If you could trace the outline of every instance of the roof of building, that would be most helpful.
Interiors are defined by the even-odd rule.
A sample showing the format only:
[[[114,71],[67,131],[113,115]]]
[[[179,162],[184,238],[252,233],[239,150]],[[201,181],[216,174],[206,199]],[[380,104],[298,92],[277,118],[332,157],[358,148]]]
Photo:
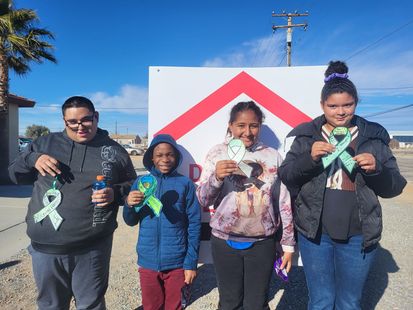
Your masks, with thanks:
[[[136,139],[137,136],[136,135],[126,134],[112,134],[109,136],[113,139]]]
[[[389,131],[389,134],[391,137],[396,136],[413,136],[413,131]]]
[[[28,107],[34,107],[35,103],[35,101],[19,96],[13,94],[9,94],[7,100],[8,103],[18,105],[19,108]]]

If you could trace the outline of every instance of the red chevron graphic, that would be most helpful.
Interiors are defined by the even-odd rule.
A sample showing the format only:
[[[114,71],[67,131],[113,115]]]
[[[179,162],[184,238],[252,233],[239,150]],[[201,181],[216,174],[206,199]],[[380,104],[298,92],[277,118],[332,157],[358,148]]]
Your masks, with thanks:
[[[301,123],[311,121],[312,119],[255,79],[243,71],[190,109],[174,120],[156,133],[155,136],[159,134],[166,133],[171,135],[177,140],[186,134],[226,105],[239,95],[244,93],[252,99],[289,125],[294,128]]]

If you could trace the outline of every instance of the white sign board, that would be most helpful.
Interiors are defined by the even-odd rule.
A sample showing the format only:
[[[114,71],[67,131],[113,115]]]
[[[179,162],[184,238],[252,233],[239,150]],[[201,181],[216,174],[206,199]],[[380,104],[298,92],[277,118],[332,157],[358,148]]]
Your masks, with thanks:
[[[265,120],[261,133],[261,140],[266,144],[276,148],[283,154],[288,150],[284,145],[286,136],[292,128],[321,114],[320,103],[320,95],[323,84],[325,66],[314,66],[310,67],[252,68],[199,68],[177,67],[149,67],[149,90],[148,135],[150,139],[158,133],[167,133],[172,135],[177,141],[184,156],[179,172],[191,178],[194,182],[198,181],[204,160],[208,151],[215,145],[223,142],[226,134],[230,110],[237,102],[253,100],[261,107],[265,115]],[[210,255],[208,249],[202,240],[200,257],[203,262],[210,262]],[[209,220],[209,210],[204,210],[202,220],[206,224]]]

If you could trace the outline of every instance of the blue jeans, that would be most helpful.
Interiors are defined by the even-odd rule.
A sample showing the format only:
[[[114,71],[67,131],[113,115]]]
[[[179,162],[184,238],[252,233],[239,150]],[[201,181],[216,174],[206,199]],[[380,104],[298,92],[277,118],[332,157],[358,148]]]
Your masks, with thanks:
[[[324,309],[333,310],[352,310],[361,309],[360,303],[364,284],[367,278],[369,270],[375,256],[377,246],[363,251],[361,246],[363,239],[362,235],[353,236],[346,242],[341,242],[333,240],[326,234],[322,234],[319,240],[308,239],[299,233],[298,240],[298,244],[302,259],[309,295],[308,310],[315,310]]]

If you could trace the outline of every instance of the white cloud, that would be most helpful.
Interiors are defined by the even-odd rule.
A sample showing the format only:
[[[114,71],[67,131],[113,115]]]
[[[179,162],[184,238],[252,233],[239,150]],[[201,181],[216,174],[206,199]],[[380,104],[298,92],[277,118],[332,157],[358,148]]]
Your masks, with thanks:
[[[105,92],[96,92],[85,96],[91,99],[95,106],[96,110],[105,115],[102,119],[110,123],[110,117],[122,112],[122,117],[118,117],[124,121],[130,115],[146,117],[148,104],[148,93],[147,88],[134,85],[127,84],[122,86],[118,94],[112,95]],[[61,131],[64,127],[61,112],[61,104],[52,103],[37,103],[33,109],[20,109],[19,113],[20,117],[19,124],[19,133],[23,135],[27,126],[34,124],[43,125],[54,131]],[[135,120],[128,126],[131,130],[135,127],[145,127],[147,123],[142,121],[137,125]],[[143,128],[137,132],[147,132]],[[65,99],[59,98],[62,103]],[[119,126],[123,125],[120,121]],[[139,125],[144,122],[144,125]]]
[[[381,95],[394,95],[413,94],[413,83],[412,79],[413,61],[413,50],[403,51],[394,55],[388,50],[388,46],[384,46],[374,50],[374,53],[368,53],[359,56],[353,61],[349,62],[350,72],[352,79],[363,94],[368,96]]]
[[[285,61],[285,35],[280,32],[266,37],[244,42],[230,52],[224,54],[207,60],[201,65],[205,67],[260,67],[269,66],[273,67],[278,66],[281,62]]]
[[[148,100],[148,92],[147,88],[134,85],[127,84],[122,86],[119,93],[115,95],[111,95],[105,92],[97,92],[89,95],[90,99],[94,102],[96,110],[113,111],[131,114],[147,114]]]

